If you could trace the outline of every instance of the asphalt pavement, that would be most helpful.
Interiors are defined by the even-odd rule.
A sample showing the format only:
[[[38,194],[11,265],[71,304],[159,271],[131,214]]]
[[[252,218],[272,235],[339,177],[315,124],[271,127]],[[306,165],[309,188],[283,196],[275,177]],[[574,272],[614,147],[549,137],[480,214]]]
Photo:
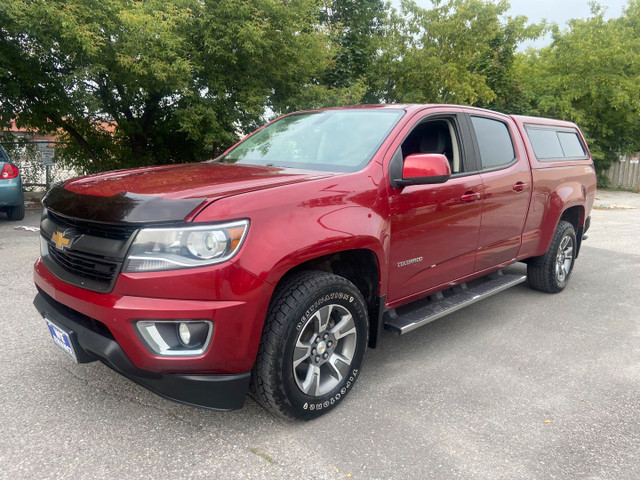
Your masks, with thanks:
[[[44,322],[33,307],[32,265],[39,253],[38,233],[15,228],[38,225],[39,211],[29,211],[25,221],[11,222],[0,216],[0,479],[94,479],[98,478],[283,479],[640,479],[640,193],[599,192],[598,209],[592,212],[592,226],[567,290],[557,295],[538,293],[522,284],[401,337],[386,332],[378,349],[369,350],[357,385],[340,407],[315,421],[305,423],[275,419],[249,398],[241,411],[218,413],[173,403],[145,390],[99,363],[75,365],[53,345]],[[524,273],[524,265],[517,264],[510,269]]]

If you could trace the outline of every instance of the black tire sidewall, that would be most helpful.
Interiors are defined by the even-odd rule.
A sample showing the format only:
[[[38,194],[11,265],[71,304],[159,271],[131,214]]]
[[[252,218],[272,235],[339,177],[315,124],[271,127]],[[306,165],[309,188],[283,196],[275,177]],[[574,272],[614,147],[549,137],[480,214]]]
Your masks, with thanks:
[[[25,213],[25,207],[23,202],[22,204],[15,206],[9,207],[8,211],[7,209],[7,214],[8,218],[12,221],[19,221],[24,219]]]
[[[556,236],[555,247],[553,250],[553,254],[549,259],[549,272],[551,283],[557,291],[563,290],[567,285],[573,272],[575,261],[575,257],[577,250],[577,244],[575,231],[572,225],[568,222],[564,222],[557,231]],[[562,241],[566,236],[570,237],[573,243],[573,252],[570,269],[564,280],[562,282],[557,278],[555,269],[556,263],[556,258],[559,252]]]
[[[300,305],[290,319],[283,345],[283,352],[281,368],[282,387],[295,417],[310,419],[325,413],[342,401],[350,391],[359,375],[368,341],[368,324],[365,304],[356,288],[348,284],[336,284],[322,287],[309,296],[308,300]],[[311,316],[319,309],[328,304],[335,304],[340,305],[347,309],[353,317],[357,332],[356,348],[349,372],[334,389],[323,396],[313,397],[306,395],[300,391],[295,380],[292,366],[294,346],[300,332]]]

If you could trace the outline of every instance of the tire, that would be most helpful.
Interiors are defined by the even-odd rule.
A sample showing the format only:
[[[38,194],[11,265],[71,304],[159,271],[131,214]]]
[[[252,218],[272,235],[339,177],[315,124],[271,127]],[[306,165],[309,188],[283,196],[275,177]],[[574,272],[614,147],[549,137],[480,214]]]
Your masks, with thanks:
[[[341,403],[353,387],[360,371],[368,341],[368,318],[366,305],[360,292],[352,283],[340,276],[318,271],[304,271],[293,275],[278,288],[273,298],[268,312],[256,361],[253,371],[250,390],[253,397],[271,412],[284,417],[308,420],[315,418],[329,411]]]
[[[25,207],[24,203],[19,204],[21,205],[9,207],[7,210],[7,215],[9,219],[9,220],[16,221],[23,220],[25,216]]]
[[[549,249],[546,254],[534,258],[529,261],[527,269],[527,275],[529,284],[533,289],[549,293],[557,293],[563,290],[567,285],[573,270],[575,259],[575,255],[577,244],[575,231],[573,225],[566,221],[560,221],[555,232]]]

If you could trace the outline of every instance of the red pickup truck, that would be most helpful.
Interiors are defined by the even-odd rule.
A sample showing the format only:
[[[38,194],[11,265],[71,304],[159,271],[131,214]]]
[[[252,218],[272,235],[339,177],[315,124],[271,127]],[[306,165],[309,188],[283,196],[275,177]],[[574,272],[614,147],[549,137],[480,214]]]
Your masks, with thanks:
[[[45,319],[54,342],[76,362],[100,361],[156,393],[177,401],[220,410],[240,409],[249,390],[262,405],[283,416],[310,419],[329,411],[344,399],[358,378],[367,346],[375,347],[384,328],[401,334],[527,279],[532,288],[555,294],[566,287],[587,228],[596,190],[596,175],[584,137],[574,123],[532,117],[510,116],[476,108],[446,105],[384,105],[299,112],[276,119],[210,162],[124,170],[73,179],[51,189],[45,197],[41,228],[41,256],[35,264],[36,308]],[[527,276],[504,273],[501,269],[515,262],[527,262]]]

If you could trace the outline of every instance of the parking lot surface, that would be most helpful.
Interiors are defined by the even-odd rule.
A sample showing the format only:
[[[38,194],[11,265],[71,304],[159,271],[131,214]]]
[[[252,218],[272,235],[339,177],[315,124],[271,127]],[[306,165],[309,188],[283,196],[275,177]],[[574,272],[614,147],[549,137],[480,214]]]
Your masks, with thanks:
[[[77,479],[114,478],[273,479],[414,479],[533,479],[638,479],[640,474],[640,194],[620,192],[598,192],[598,209],[592,212],[592,226],[567,290],[555,296],[537,292],[522,284],[401,337],[386,332],[378,349],[369,351],[357,386],[341,406],[318,420],[307,423],[278,420],[249,399],[239,412],[218,413],[173,403],[154,395],[99,363],[75,365],[53,345],[44,322],[33,308],[32,265],[39,253],[38,233],[15,228],[38,225],[39,211],[29,211],[24,221],[10,222],[0,214],[0,332],[0,478]],[[523,263],[509,268],[524,273]]]

